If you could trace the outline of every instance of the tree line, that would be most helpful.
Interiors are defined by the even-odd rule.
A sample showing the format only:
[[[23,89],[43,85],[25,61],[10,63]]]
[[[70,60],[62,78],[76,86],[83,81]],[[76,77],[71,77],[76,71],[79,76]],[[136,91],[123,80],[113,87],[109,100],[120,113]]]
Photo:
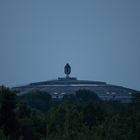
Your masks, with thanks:
[[[0,140],[63,140],[140,140],[140,99],[140,93],[133,95],[133,99],[131,103],[121,103],[117,101],[102,101],[94,92],[86,90],[78,90],[75,94],[65,95],[62,100],[56,101],[52,100],[51,96],[45,92],[38,91],[26,94],[27,95],[18,96],[12,91],[8,88],[2,86],[0,89]]]

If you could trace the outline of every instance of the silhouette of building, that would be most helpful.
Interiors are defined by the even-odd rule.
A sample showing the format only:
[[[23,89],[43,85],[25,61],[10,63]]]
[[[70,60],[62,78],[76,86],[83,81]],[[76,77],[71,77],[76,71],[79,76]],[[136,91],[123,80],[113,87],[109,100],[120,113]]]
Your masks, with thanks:
[[[79,80],[75,77],[71,77],[69,76],[71,72],[71,66],[67,63],[64,68],[64,72],[66,75],[66,77],[59,77],[58,79],[54,80],[50,80],[41,82],[31,83],[27,85],[23,86],[15,87],[12,89],[16,91],[20,94],[18,95],[26,94],[30,92],[38,90],[47,92],[51,95],[53,99],[62,99],[65,94],[75,94],[76,91],[83,89],[94,91],[101,99],[106,100],[118,100],[122,102],[130,102],[132,98],[132,94],[137,93],[138,91],[127,88],[120,86],[119,86],[108,84],[105,82],[95,81],[83,80]]]

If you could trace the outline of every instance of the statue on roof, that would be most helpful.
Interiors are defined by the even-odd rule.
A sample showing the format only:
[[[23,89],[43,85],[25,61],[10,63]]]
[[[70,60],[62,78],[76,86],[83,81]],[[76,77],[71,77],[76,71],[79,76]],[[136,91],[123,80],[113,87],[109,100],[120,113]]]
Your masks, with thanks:
[[[71,66],[67,63],[64,68],[64,72],[66,75],[66,77],[69,77],[69,75],[71,72]]]

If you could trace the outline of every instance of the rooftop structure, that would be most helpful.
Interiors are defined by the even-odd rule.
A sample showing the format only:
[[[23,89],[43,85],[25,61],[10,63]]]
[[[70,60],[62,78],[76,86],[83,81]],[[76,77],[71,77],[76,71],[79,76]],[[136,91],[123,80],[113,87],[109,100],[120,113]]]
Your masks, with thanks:
[[[40,91],[44,91],[50,93],[51,97],[55,99],[61,99],[66,94],[75,94],[76,91],[82,89],[90,90],[95,92],[98,96],[104,100],[108,100],[113,99],[118,100],[124,102],[130,102],[132,97],[133,92],[134,93],[137,93],[138,91],[127,88],[120,86],[119,86],[108,84],[105,82],[95,81],[83,80],[79,80],[75,77],[71,77],[69,76],[71,72],[71,66],[67,63],[64,68],[64,72],[66,75],[66,77],[59,77],[58,79],[54,80],[45,81],[33,83],[31,83],[27,85],[22,86],[13,88],[15,90],[20,94],[18,95],[26,94],[30,92],[38,90]]]

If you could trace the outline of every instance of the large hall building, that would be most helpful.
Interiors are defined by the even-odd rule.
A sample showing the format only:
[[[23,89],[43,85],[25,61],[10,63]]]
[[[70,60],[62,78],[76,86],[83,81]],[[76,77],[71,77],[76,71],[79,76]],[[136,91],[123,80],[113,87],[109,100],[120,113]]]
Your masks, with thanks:
[[[95,81],[83,80],[79,80],[75,77],[71,77],[69,76],[71,72],[71,68],[69,64],[66,64],[64,68],[64,72],[66,75],[66,77],[59,77],[58,79],[54,80],[45,81],[41,82],[31,83],[27,85],[16,87],[12,88],[20,95],[27,94],[27,93],[35,91],[42,91],[47,92],[51,95],[53,99],[62,99],[64,95],[69,94],[75,94],[76,91],[81,90],[83,89],[92,91],[96,93],[101,99],[106,100],[118,100],[122,102],[130,102],[132,98],[132,94],[137,93],[138,91],[127,88],[120,86],[109,84],[108,84],[105,82]]]

